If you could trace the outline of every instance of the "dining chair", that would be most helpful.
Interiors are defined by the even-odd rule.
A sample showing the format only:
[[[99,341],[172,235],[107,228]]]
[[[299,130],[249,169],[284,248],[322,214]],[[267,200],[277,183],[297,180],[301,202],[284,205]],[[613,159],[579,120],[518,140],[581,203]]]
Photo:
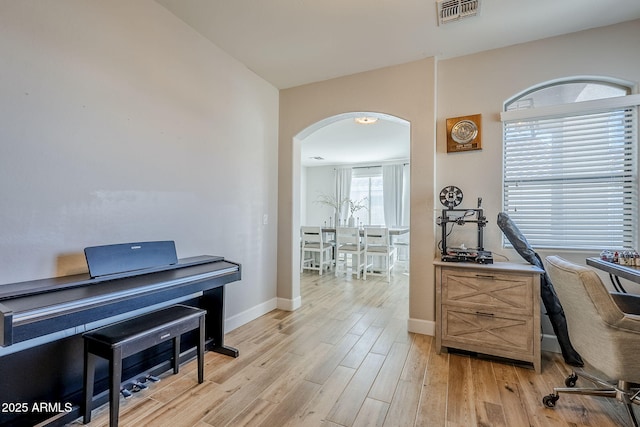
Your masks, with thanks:
[[[394,236],[390,228],[390,237],[391,245],[397,249],[397,252],[395,262],[396,264],[394,268],[398,269],[399,268],[408,271],[410,249],[410,233],[408,232],[400,234]]]
[[[324,241],[323,233],[320,226],[301,226],[301,261],[300,268],[303,273],[305,269],[312,270],[317,270],[321,276],[326,268],[330,269],[333,263],[332,255],[333,247],[330,243]]]
[[[360,229],[356,227],[338,227],[336,230],[336,260],[335,274],[337,277],[342,266],[342,272],[347,273],[349,259],[351,262],[352,274],[355,273],[357,278],[359,279],[364,269],[365,264],[364,247],[361,240]]]
[[[388,282],[390,282],[391,271],[395,264],[395,260],[397,253],[397,248],[390,244],[389,231],[388,227],[365,227],[364,231],[365,249],[365,265],[363,277],[366,281],[367,275],[375,275],[386,276]],[[384,262],[376,263],[376,258]]]

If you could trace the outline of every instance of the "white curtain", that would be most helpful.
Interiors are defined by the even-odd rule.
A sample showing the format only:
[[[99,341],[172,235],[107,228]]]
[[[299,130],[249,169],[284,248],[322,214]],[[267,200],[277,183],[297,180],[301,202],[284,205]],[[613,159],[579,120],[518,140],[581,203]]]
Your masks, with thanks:
[[[404,164],[403,167],[403,213],[402,220],[400,225],[407,226],[410,224],[410,189],[411,185],[410,180],[410,168],[409,164]]]
[[[403,199],[404,179],[403,164],[397,164],[395,165],[382,165],[383,191],[383,196],[385,225],[388,227],[401,226],[404,218],[404,206]]]
[[[352,169],[350,168],[339,168],[335,170],[335,182],[336,186],[335,191],[335,196],[337,201],[342,201],[350,197],[352,174]],[[346,224],[348,216],[348,204],[344,203],[341,207],[340,212],[337,212],[337,217],[333,220],[335,221],[334,225],[337,226],[341,224]]]
[[[402,226],[408,226],[410,215],[410,170],[409,165],[398,164],[394,165],[383,166],[383,196],[385,223],[387,227]],[[404,233],[393,237],[393,243],[398,250],[398,261],[408,261],[409,257],[409,251],[410,233]]]

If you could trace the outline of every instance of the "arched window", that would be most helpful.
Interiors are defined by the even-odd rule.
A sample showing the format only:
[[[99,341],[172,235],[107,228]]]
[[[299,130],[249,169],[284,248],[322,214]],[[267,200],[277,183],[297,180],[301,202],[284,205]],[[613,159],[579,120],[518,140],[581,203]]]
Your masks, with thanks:
[[[534,248],[587,249],[591,250],[633,248],[637,244],[638,182],[636,168],[638,133],[637,107],[640,102],[640,95],[632,95],[629,87],[605,80],[589,79],[572,79],[538,86],[513,97],[505,103],[503,114],[503,210],[508,213]]]

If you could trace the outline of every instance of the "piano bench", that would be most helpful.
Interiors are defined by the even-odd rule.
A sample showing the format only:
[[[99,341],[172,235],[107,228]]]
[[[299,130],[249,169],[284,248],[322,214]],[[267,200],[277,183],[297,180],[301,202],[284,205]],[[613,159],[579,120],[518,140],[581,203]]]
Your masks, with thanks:
[[[176,305],[148,313],[87,332],[83,334],[84,342],[84,386],[81,412],[84,424],[90,423],[93,399],[95,360],[97,356],[109,360],[109,399],[110,427],[118,426],[119,399],[121,387],[122,361],[126,357],[154,346],[170,339],[173,339],[173,351],[172,366],[175,375],[179,371],[180,339],[182,334],[196,329],[200,330],[197,346],[198,383],[203,383],[204,365],[205,310],[183,305]]]

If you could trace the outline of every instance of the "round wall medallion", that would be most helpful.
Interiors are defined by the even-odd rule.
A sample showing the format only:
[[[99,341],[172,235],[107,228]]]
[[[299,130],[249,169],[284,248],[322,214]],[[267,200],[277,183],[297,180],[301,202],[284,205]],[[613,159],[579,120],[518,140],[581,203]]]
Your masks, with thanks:
[[[461,117],[447,118],[446,121],[447,152],[458,152],[474,150],[479,150],[482,148],[481,137],[482,132],[481,121],[481,114],[464,116]]]
[[[469,143],[475,139],[478,134],[478,129],[476,125],[473,121],[469,120],[462,120],[453,125],[451,131],[451,136],[454,141],[459,144],[465,144]]]

